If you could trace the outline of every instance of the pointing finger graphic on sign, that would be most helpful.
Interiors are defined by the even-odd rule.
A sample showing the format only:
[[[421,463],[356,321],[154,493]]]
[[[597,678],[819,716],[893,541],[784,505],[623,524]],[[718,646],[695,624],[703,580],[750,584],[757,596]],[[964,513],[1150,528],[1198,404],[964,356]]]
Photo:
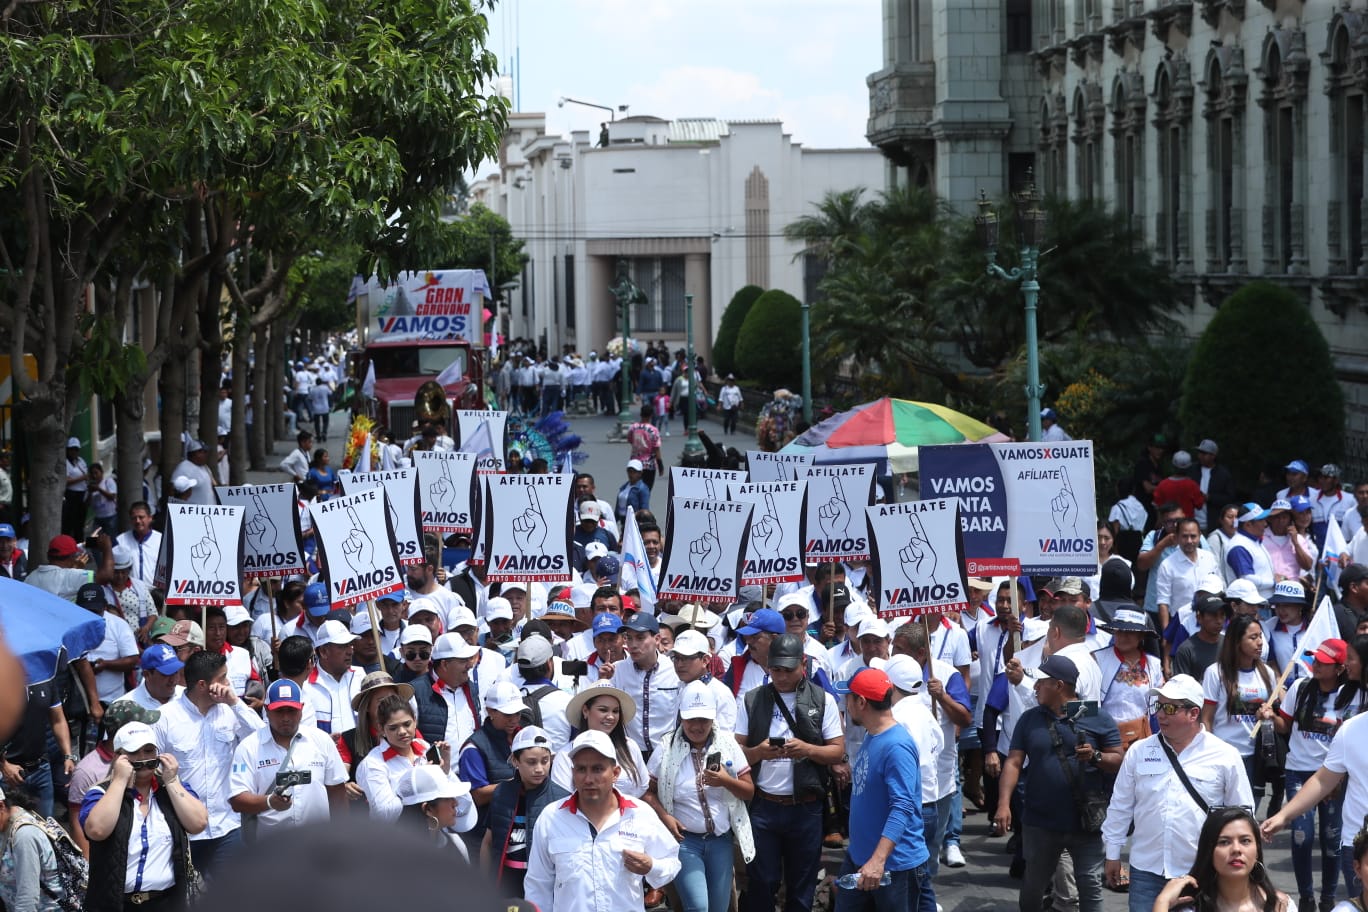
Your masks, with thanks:
[[[751,538],[758,550],[765,554],[773,555],[777,553],[783,541],[782,529],[772,494],[767,491],[764,495],[765,507],[765,513],[752,524],[750,532]]]
[[[845,536],[848,530],[851,515],[849,506],[845,498],[839,479],[833,479],[833,496],[824,504],[819,507],[818,514],[820,524],[825,535],[829,538],[837,538]]]
[[[909,515],[911,530],[908,545],[899,550],[899,558],[903,566],[905,575],[910,579],[929,579],[934,577],[937,564],[937,556],[930,543],[920,519],[915,515]]]
[[[429,486],[430,497],[433,507],[439,511],[450,511],[454,509],[456,497],[456,486],[450,475],[450,460],[440,459],[441,474],[437,480]]]
[[[1051,499],[1050,508],[1054,524],[1061,537],[1078,537],[1077,527],[1078,509],[1077,501],[1069,479],[1066,467],[1060,466],[1061,490]]]
[[[221,561],[221,554],[213,526],[209,518],[205,516],[204,521],[205,531],[204,536],[195,544],[191,548],[190,552],[194,568],[200,579],[210,579],[217,571]]]
[[[720,561],[722,553],[718,531],[716,513],[709,511],[708,516],[708,530],[701,537],[690,544],[690,564],[695,574],[701,575],[711,573],[716,567]]]
[[[370,572],[373,568],[374,543],[356,513],[354,507],[348,506],[347,512],[351,527],[347,536],[342,543],[342,550],[345,559],[355,575]]]
[[[277,529],[259,494],[252,494],[252,508],[254,512],[247,519],[245,526],[245,531],[251,543],[258,553],[263,553],[271,551],[275,548],[277,537]]]
[[[542,547],[548,532],[548,528],[533,487],[527,487],[529,506],[518,516],[514,517],[512,525],[516,544],[523,554],[542,553]]]
[[[707,499],[718,500],[716,493],[713,480],[712,478],[703,478]]]

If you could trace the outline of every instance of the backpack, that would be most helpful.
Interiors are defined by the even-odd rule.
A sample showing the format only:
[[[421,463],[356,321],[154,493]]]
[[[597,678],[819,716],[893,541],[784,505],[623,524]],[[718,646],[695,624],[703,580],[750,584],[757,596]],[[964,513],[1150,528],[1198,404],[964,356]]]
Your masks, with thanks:
[[[540,700],[547,695],[560,689],[553,685],[547,684],[532,692],[525,695],[526,708],[520,712],[520,727],[526,727],[532,725],[542,727],[542,715],[540,707]]]
[[[59,888],[53,897],[64,912],[79,912],[83,909],[88,885],[89,863],[65,829],[51,817],[45,818],[26,812],[16,826],[34,826],[43,832],[52,845],[56,859]]]

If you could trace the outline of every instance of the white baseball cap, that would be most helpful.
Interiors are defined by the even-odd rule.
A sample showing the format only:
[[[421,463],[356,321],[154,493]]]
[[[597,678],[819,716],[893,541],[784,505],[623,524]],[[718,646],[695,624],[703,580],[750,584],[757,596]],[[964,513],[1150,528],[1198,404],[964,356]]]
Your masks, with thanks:
[[[232,627],[245,623],[249,623],[253,620],[250,614],[242,605],[229,605],[224,608],[226,626]]]
[[[530,725],[519,729],[512,742],[510,752],[515,755],[520,751],[528,748],[541,747],[551,751],[552,745],[549,735],[542,727]]]
[[[715,719],[717,712],[716,700],[710,687],[700,679],[686,685],[680,694],[678,711],[680,719]]]
[[[431,657],[435,661],[445,659],[470,659],[479,653],[480,647],[465,640],[462,636],[452,633],[448,633],[440,636],[436,639]]]
[[[401,646],[417,643],[432,645],[433,639],[430,630],[422,624],[408,624],[401,633],[399,642]]]
[[[351,632],[349,628],[340,621],[336,620],[327,620],[319,627],[314,640],[316,648],[325,645],[349,645],[355,642],[359,637]]]
[[[148,745],[156,745],[156,738],[153,729],[144,723],[138,722],[131,722],[122,726],[115,735],[113,747],[117,751],[128,753],[136,751]]]
[[[570,743],[569,756],[573,758],[577,754],[587,748],[600,754],[614,763],[617,763],[617,754],[612,741],[606,733],[598,730],[589,730],[580,734]]]
[[[882,619],[872,615],[862,620],[858,628],[857,637],[863,637],[869,635],[875,636],[886,639],[890,636],[888,624]]]
[[[462,605],[451,609],[447,616],[446,625],[448,630],[455,630],[461,627],[478,627],[478,623],[473,612],[468,608]]]
[[[362,610],[352,616],[349,624],[351,632],[359,637],[372,631],[373,627],[368,610]]]
[[[910,695],[920,693],[924,687],[923,670],[920,664],[910,656],[903,654],[898,654],[890,657],[883,665],[882,669],[892,684],[900,690]]]
[[[676,655],[685,656],[707,656],[711,654],[708,640],[705,635],[693,629],[682,630],[676,637],[671,652]]]
[[[498,619],[513,620],[513,610],[511,604],[507,599],[500,596],[488,598],[485,616],[486,621]]]
[[[609,553],[606,545],[599,541],[592,541],[586,545],[584,553],[586,561],[604,557]]]
[[[520,713],[527,708],[517,687],[511,681],[501,680],[493,684],[484,699],[485,705],[489,708],[508,714]]]

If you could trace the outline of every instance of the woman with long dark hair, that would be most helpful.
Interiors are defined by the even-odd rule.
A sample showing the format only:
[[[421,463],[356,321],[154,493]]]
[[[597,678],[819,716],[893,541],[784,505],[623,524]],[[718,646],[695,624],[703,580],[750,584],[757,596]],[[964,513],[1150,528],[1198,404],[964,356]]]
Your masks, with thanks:
[[[1206,670],[1203,681],[1204,703],[1200,720],[1208,730],[1237,749],[1244,761],[1256,806],[1264,793],[1264,779],[1255,773],[1255,726],[1261,722],[1270,722],[1274,717],[1274,698],[1278,674],[1260,659],[1263,647],[1263,630],[1255,617],[1235,616],[1227,627],[1217,661]]]
[[[1285,912],[1291,908],[1291,899],[1271,884],[1263,857],[1263,846],[1257,823],[1249,809],[1237,807],[1214,808],[1206,820],[1199,837],[1194,865],[1189,874],[1170,881],[1155,901],[1154,912],[1169,912],[1173,910],[1194,910],[1200,912]]]
[[[605,732],[613,742],[621,772],[614,786],[620,793],[628,797],[640,797],[646,792],[650,779],[646,762],[640,748],[626,736],[625,728],[637,711],[632,697],[620,689],[601,683],[585,688],[567,704],[566,715],[575,733],[592,730]],[[574,791],[571,774],[571,764],[568,743],[554,758],[551,777],[553,782],[569,791]]]
[[[1311,676],[1299,678],[1290,686],[1275,722],[1278,732],[1290,738],[1285,767],[1286,798],[1289,802],[1322,764],[1329,750],[1330,742],[1345,720],[1359,711],[1361,691],[1358,685],[1348,686],[1346,671],[1348,644],[1338,639],[1327,639],[1314,651]],[[1341,824],[1343,796],[1336,791],[1293,820],[1292,860],[1298,888],[1300,909],[1315,908],[1312,856],[1318,812],[1321,856],[1321,908],[1332,906],[1339,877]]]
[[[10,912],[57,912],[61,908],[57,898],[61,884],[58,874],[58,862],[52,842],[40,828],[36,800],[23,786],[10,786],[0,794],[0,900]]]

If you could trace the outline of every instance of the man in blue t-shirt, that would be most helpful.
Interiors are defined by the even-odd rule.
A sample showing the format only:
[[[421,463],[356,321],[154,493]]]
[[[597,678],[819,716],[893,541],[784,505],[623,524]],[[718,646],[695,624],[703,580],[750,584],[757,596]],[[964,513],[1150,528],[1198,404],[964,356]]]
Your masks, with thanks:
[[[837,891],[835,912],[935,910],[936,906],[928,871],[929,853],[925,844],[921,808],[921,786],[918,750],[911,736],[892,716],[892,685],[884,671],[865,667],[837,689],[846,694],[847,719],[865,729],[867,735],[853,763],[849,821],[850,840],[841,874],[857,873],[857,887]],[[886,874],[890,882],[880,885]]]
[[[1043,909],[1045,892],[1063,852],[1067,850],[1074,864],[1080,912],[1101,912],[1104,851],[1100,828],[1093,832],[1083,826],[1079,798],[1085,794],[1110,795],[1110,780],[1120,767],[1124,755],[1116,722],[1106,713],[1089,705],[1084,713],[1075,703],[1078,668],[1070,658],[1053,654],[1038,667],[1042,677],[1034,684],[1038,705],[1023,713],[1013,733],[1011,747],[999,780],[999,802],[995,824],[1003,834],[1011,828],[1011,796],[1028,761],[1030,773],[1024,786],[1022,842],[1025,868],[1020,894],[1021,912]]]

